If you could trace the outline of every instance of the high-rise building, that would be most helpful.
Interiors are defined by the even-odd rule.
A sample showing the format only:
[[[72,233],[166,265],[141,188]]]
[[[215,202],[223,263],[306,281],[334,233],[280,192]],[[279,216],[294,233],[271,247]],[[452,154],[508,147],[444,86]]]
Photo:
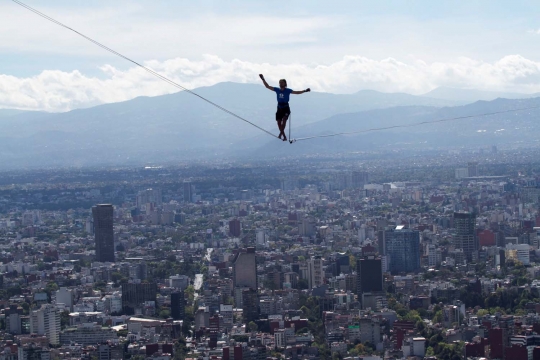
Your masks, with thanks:
[[[122,283],[122,304],[123,310],[125,314],[134,314],[136,308],[142,308],[142,303],[149,301],[156,301],[157,293],[157,283]]]
[[[257,290],[258,286],[256,258],[255,248],[248,247],[247,249],[239,252],[236,256],[233,261],[233,285],[236,289],[238,287],[242,287],[251,288]]]
[[[385,231],[384,229],[381,229],[377,230],[378,247],[378,251],[380,255],[386,255],[386,246],[385,235]]]
[[[442,255],[441,250],[434,245],[430,243],[427,247],[428,263],[429,266],[439,266],[442,261]]]
[[[171,317],[175,320],[183,320],[185,315],[185,305],[184,292],[181,291],[177,292],[171,293]]]
[[[193,200],[193,188],[190,180],[185,180],[183,184],[183,190],[184,202],[189,203],[191,203]]]
[[[220,308],[219,312],[223,319],[223,326],[228,329],[232,329],[234,321],[233,315],[234,311],[233,309],[233,305],[228,305],[220,304]]]
[[[386,250],[389,260],[389,266],[390,272],[394,274],[404,272],[414,272],[420,268],[420,237],[418,231],[407,229],[403,226],[398,226],[394,229],[385,230],[384,241],[386,246]]]
[[[6,332],[15,335],[19,335],[23,333],[22,324],[21,318],[23,314],[23,309],[15,305],[11,305],[6,309],[4,310],[5,318],[5,328]]]
[[[251,288],[247,289],[244,289],[242,293],[243,303],[242,311],[243,315],[243,320],[245,324],[247,324],[252,321],[259,319],[259,301],[258,297],[257,290]]]
[[[467,165],[468,173],[468,177],[475,177],[479,176],[478,169],[478,163],[476,162],[468,162],[468,167]]]
[[[241,224],[239,220],[235,218],[234,220],[229,221],[229,230],[230,234],[234,237],[239,237],[241,234]]]
[[[457,180],[469,177],[468,169],[466,168],[456,168],[455,171],[455,177]]]
[[[210,315],[209,308],[207,307],[202,307],[200,306],[195,314],[195,329],[196,331],[200,329],[202,327],[208,328],[209,326],[209,321]]]
[[[174,219],[175,222],[181,224],[185,224],[186,220],[186,216],[185,213],[181,213],[179,214],[175,214]]]
[[[296,177],[287,177],[286,179],[282,179],[280,180],[281,184],[281,190],[286,191],[291,191],[296,189],[297,187],[298,189],[298,181]]]
[[[92,208],[93,219],[94,224],[96,261],[101,262],[115,262],[114,247],[113,215],[113,206],[110,204],[98,204]]]
[[[64,304],[67,309],[71,312],[73,311],[74,295],[72,290],[65,287],[61,287],[60,289],[56,291],[56,305],[60,304]]]
[[[85,231],[90,235],[94,235],[94,226],[93,219],[90,217],[86,220],[85,225]]]
[[[383,281],[382,262],[380,257],[372,255],[358,258],[356,262],[357,278],[357,293],[360,300],[362,293],[369,292],[378,292],[383,291]]]
[[[221,322],[222,324],[223,319],[220,315],[216,313],[217,314],[215,314],[209,318],[209,342],[208,344],[211,349],[216,348],[217,344],[217,340],[220,332],[220,327],[223,325],[219,323]]]
[[[540,202],[540,187],[538,186],[525,186],[520,188],[520,197],[523,204],[531,203],[534,204],[539,204]]]
[[[454,244],[457,249],[461,249],[466,257],[468,261],[471,261],[474,253],[478,250],[478,242],[475,229],[476,229],[476,218],[475,214],[467,212],[454,212],[454,225],[456,232],[454,239]]]
[[[30,326],[31,332],[40,335],[45,335],[49,341],[50,344],[57,345],[60,343],[60,332],[61,328],[60,319],[60,313],[56,306],[49,304],[43,304],[39,309],[31,312],[30,321]]]
[[[317,287],[323,284],[324,278],[324,274],[322,265],[322,258],[319,256],[314,256],[307,261],[308,269],[308,285],[310,289]]]
[[[140,262],[132,264],[129,265],[129,275],[130,279],[139,280],[145,280],[147,277],[148,273],[148,269],[147,265],[144,261],[140,261]]]
[[[344,253],[342,254],[338,253],[336,256],[334,264],[332,264],[332,274],[333,276],[337,276],[341,274],[346,274],[350,272],[350,262],[349,255],[348,255]]]
[[[369,176],[367,172],[356,171],[352,171],[351,180],[351,184],[353,188],[364,188],[364,184],[368,184],[369,180]]]
[[[13,312],[14,313],[10,313],[5,316],[5,326],[6,332],[14,335],[18,335],[22,334],[22,327],[21,316],[19,313]]]
[[[136,206],[140,209],[150,203],[156,206],[162,206],[162,189],[154,189],[150,188],[150,189],[143,190],[139,192],[136,198]]]
[[[311,236],[315,235],[316,231],[316,225],[314,220],[309,218],[303,218],[299,223],[299,235],[304,236]]]

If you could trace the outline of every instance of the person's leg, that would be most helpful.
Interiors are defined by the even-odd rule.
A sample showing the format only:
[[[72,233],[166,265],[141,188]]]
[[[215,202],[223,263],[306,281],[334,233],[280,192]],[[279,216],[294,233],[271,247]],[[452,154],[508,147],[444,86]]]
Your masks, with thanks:
[[[279,108],[278,107],[276,114],[276,121],[278,128],[280,132],[278,136],[279,139],[283,138],[282,137],[283,130],[282,129],[281,123],[281,119],[283,115],[281,113]]]
[[[287,114],[282,118],[281,123],[281,133],[283,137],[283,140],[286,141],[287,139],[285,133],[286,125],[289,115]]]

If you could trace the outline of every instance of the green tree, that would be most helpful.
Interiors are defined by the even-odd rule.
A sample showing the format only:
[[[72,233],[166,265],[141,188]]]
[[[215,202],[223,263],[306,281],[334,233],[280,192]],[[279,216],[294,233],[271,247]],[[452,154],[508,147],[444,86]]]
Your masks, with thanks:
[[[255,322],[251,321],[250,323],[249,321],[248,327],[251,332],[256,332],[258,330],[258,326]]]
[[[477,313],[478,318],[479,317],[484,316],[489,314],[489,311],[485,309],[479,309]]]
[[[354,255],[350,254],[349,257],[349,265],[351,269],[356,269],[356,257]]]
[[[189,349],[185,340],[182,336],[174,345],[175,350],[174,353],[174,359],[177,360],[181,360],[185,359],[187,354],[189,353]]]
[[[443,319],[442,310],[440,310],[436,312],[432,320],[435,324],[437,323],[441,323]]]
[[[190,304],[194,301],[194,296],[195,290],[193,286],[194,285],[189,285],[184,291],[184,293],[188,295],[188,300]]]
[[[47,283],[46,288],[45,290],[49,293],[51,293],[56,292],[59,288],[55,281],[54,283],[53,281]]]
[[[161,318],[165,318],[165,319],[170,317],[170,310],[168,309],[162,309],[159,313],[159,317]]]

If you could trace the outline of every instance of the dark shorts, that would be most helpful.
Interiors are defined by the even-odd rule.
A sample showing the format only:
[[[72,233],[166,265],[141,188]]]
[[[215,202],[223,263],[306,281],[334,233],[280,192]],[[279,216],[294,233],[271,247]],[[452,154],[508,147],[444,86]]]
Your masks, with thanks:
[[[281,120],[285,117],[290,115],[291,111],[289,106],[285,106],[287,107],[279,107],[277,108],[276,117],[276,121],[280,121]]]

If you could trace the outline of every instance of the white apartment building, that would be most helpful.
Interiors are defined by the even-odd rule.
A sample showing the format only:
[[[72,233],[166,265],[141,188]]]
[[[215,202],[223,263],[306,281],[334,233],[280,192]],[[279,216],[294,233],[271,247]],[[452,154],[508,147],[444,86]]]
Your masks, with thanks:
[[[30,326],[31,332],[40,335],[45,335],[48,339],[51,344],[55,345],[59,345],[59,334],[61,329],[60,320],[60,314],[58,309],[54,305],[50,304],[43,304],[40,309],[32,311],[30,318]]]
[[[60,340],[61,344],[66,344],[75,343],[83,345],[92,345],[104,343],[110,340],[114,341],[117,337],[116,332],[112,328],[102,327],[94,323],[86,323],[65,330],[60,333]]]

